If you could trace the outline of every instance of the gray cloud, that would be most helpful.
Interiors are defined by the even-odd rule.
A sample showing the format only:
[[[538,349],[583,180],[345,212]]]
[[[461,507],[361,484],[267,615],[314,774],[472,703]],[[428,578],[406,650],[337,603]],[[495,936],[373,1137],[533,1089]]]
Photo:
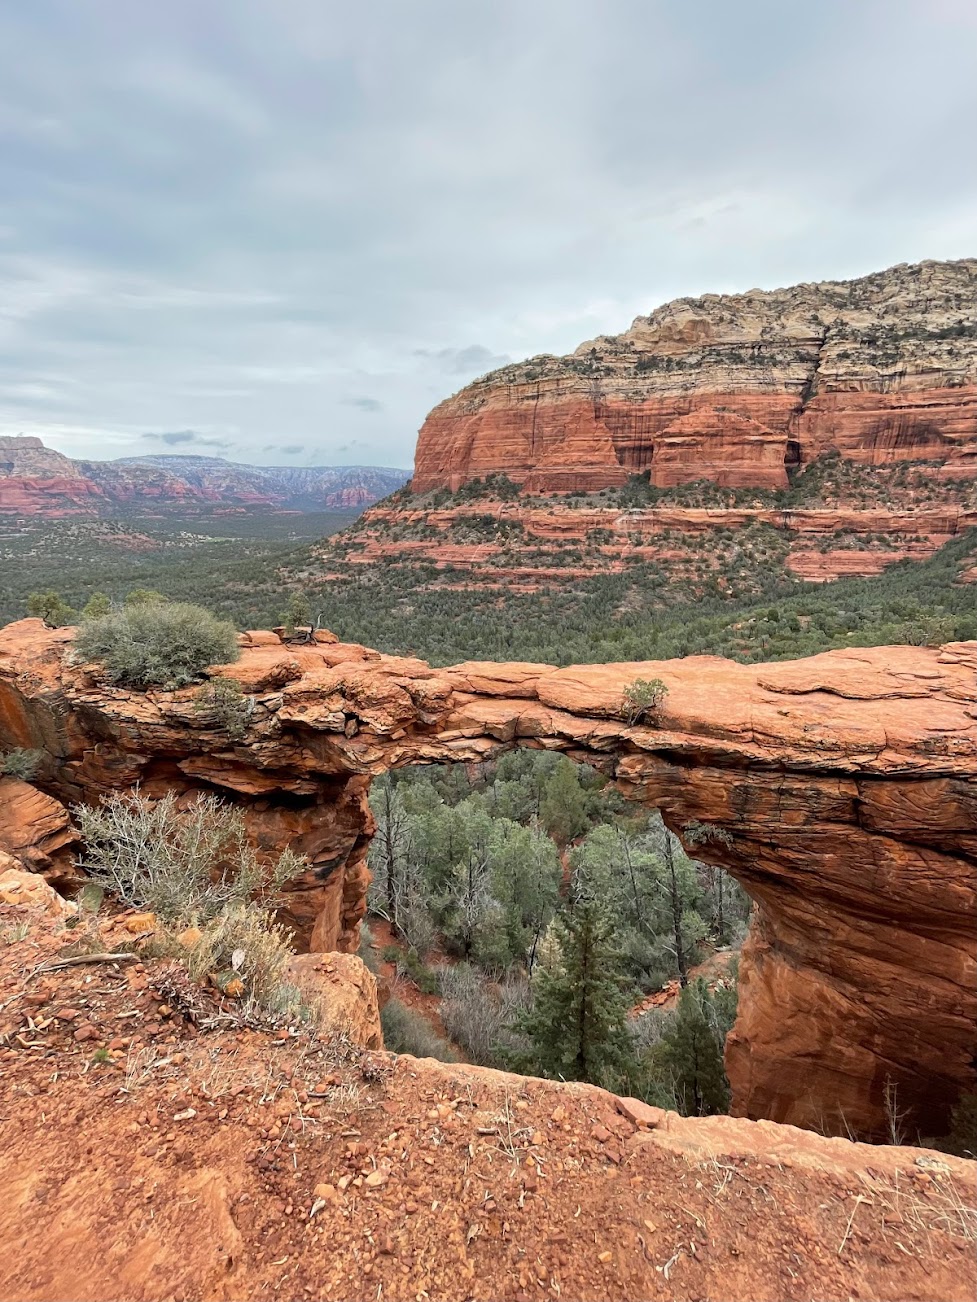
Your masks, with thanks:
[[[415,350],[417,357],[432,359],[442,371],[450,375],[469,377],[480,375],[506,364],[512,360],[508,354],[496,354],[484,346],[476,344],[461,348],[445,348],[434,351],[423,349]]]
[[[226,440],[203,436],[192,430],[183,430],[143,434],[141,438],[163,442],[169,446],[189,445],[203,447],[226,448],[232,445]]]
[[[343,399],[344,405],[350,406],[369,413],[376,413],[381,412],[384,408],[384,404],[375,398],[368,396],[355,396],[349,398]]]
[[[279,445],[273,444],[265,445],[261,450],[265,453],[274,453],[282,455],[293,456],[301,454],[304,450],[304,445],[298,444]]]
[[[352,454],[351,422],[359,461],[405,465],[426,410],[466,380],[505,359],[570,349],[674,296],[856,275],[899,261],[973,254],[977,243],[977,171],[967,166],[977,105],[977,25],[971,0],[823,0],[814,24],[806,8],[773,0],[605,0],[598,22],[586,0],[420,0],[353,7],[310,1],[208,0],[171,0],[166,6],[50,0],[0,6],[0,432],[38,434],[73,456],[136,453],[154,429],[217,431],[243,460],[273,461],[275,432],[285,428],[318,464]],[[346,399],[382,393],[382,408],[361,420]]]

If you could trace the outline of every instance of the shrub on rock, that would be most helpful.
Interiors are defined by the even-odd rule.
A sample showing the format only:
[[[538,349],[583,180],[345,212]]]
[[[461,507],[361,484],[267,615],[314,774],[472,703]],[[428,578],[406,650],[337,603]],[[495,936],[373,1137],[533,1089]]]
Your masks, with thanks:
[[[668,688],[662,680],[657,678],[648,680],[638,678],[624,688],[622,700],[623,715],[632,726],[657,715],[668,692]]]
[[[0,754],[0,775],[13,777],[28,782],[32,781],[36,774],[43,759],[43,752],[39,750],[32,750],[20,748],[16,748],[4,754]]]
[[[101,664],[110,681],[135,688],[158,686],[173,689],[193,683],[209,664],[235,662],[240,654],[234,625],[193,604],[144,602],[84,621],[75,639],[75,647],[83,659]]]

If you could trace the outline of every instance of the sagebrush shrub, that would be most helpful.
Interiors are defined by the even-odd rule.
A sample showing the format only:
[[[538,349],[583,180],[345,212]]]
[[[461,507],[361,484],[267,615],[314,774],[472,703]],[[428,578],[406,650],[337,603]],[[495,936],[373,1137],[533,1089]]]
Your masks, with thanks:
[[[238,992],[245,1001],[277,1014],[293,1014],[300,1003],[298,992],[285,977],[292,952],[286,930],[277,923],[271,910],[285,881],[305,869],[306,862],[287,849],[269,869],[263,868],[247,840],[241,812],[206,794],[182,809],[172,792],[155,803],[137,793],[112,795],[96,808],[77,807],[75,811],[86,847],[80,863],[97,887],[110,892],[127,905],[151,910],[156,916],[156,930],[147,952],[177,959],[195,981],[213,977],[222,991],[240,981]]]
[[[287,849],[269,871],[263,868],[247,839],[242,813],[211,795],[202,795],[183,809],[172,791],[156,802],[136,793],[115,793],[95,807],[78,806],[74,809],[86,850],[79,863],[91,879],[130,907],[148,908],[166,921],[176,923],[205,922],[229,907],[244,905],[258,898],[267,902],[276,896],[284,882],[304,869],[305,861]]]
[[[207,665],[234,662],[241,655],[234,626],[193,604],[144,602],[84,621],[75,638],[75,647],[82,658],[100,664],[111,682],[142,689],[153,685],[173,689],[195,682]]]
[[[43,751],[17,748],[4,754],[0,754],[0,775],[9,776],[28,782],[35,777],[43,757]]]

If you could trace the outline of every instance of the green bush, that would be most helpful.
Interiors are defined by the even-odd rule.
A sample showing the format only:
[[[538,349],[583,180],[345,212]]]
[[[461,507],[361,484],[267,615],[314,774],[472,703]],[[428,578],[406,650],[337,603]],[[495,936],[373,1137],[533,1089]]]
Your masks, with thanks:
[[[28,614],[32,617],[41,618],[48,627],[55,628],[70,624],[75,617],[75,612],[56,590],[43,591],[29,594],[27,604]]]
[[[439,987],[436,973],[424,963],[415,950],[411,949],[405,953],[401,952],[398,956],[397,963],[398,974],[408,976],[422,993],[430,995],[437,994]]]
[[[28,782],[32,780],[36,774],[44,755],[43,751],[18,748],[0,756],[0,775],[9,776]]]
[[[218,677],[213,679],[200,688],[194,695],[194,710],[206,721],[212,721],[221,728],[233,739],[238,740],[245,735],[248,721],[254,708],[254,699],[244,694],[239,681],[233,678]]]
[[[124,600],[125,607],[133,607],[143,605],[153,605],[165,603],[168,599],[157,590],[144,588],[137,588],[129,591]]]
[[[423,1016],[405,1005],[395,997],[391,997],[381,1011],[381,1023],[385,1048],[392,1053],[406,1053],[418,1058],[429,1057],[444,1062],[457,1062],[457,1056],[447,1042],[435,1032]]]
[[[84,622],[75,638],[75,647],[83,659],[101,664],[110,681],[131,687],[144,688],[155,685],[173,689],[192,683],[209,664],[234,662],[241,655],[234,626],[200,607],[186,603],[143,602]]]
[[[661,679],[656,678],[651,680],[637,679],[625,688],[623,694],[623,711],[629,723],[634,725],[658,712],[669,689]]]
[[[90,620],[103,617],[111,612],[112,604],[108,595],[102,592],[94,592],[81,611],[82,620]]]
[[[286,637],[293,637],[300,628],[311,626],[311,606],[305,595],[299,592],[292,592],[289,596],[286,608],[280,615],[281,623],[284,627]]]

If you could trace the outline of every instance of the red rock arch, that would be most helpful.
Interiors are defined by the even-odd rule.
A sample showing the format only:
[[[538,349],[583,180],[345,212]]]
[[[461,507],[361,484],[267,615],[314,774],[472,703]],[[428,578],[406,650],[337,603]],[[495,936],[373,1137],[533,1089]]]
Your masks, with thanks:
[[[887,1081],[923,1136],[944,1132],[951,1102],[977,1079],[977,643],[850,650],[782,664],[745,666],[708,656],[663,663],[557,668],[536,665],[468,664],[445,669],[333,642],[292,650],[269,634],[247,635],[241,661],[224,669],[256,697],[248,735],[236,743],[209,726],[193,708],[189,693],[132,693],[105,687],[87,670],[62,661],[70,632],[23,621],[0,632],[0,745],[39,745],[55,757],[40,778],[46,790],[66,801],[141,782],[145,790],[215,788],[243,805],[257,842],[270,850],[290,842],[313,862],[289,904],[296,929],[318,948],[353,948],[365,903],[365,855],[373,828],[366,797],[372,777],[399,764],[475,760],[516,744],[551,748],[606,769],[630,797],[656,805],[679,834],[691,819],[721,826],[731,838],[695,850],[735,875],[759,905],[741,967],[741,1011],[726,1051],[736,1114],[860,1134],[883,1130]],[[662,677],[670,690],[658,719],[631,727],[621,716],[622,689],[636,677]]]

